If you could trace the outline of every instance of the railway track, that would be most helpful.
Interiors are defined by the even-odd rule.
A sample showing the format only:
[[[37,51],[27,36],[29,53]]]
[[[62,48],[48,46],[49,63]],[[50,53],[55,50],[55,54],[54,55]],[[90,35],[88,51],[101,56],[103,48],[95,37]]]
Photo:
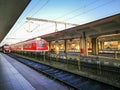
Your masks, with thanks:
[[[46,75],[59,81],[75,89],[76,90],[119,90],[119,88],[103,83],[99,82],[95,80],[90,79],[76,74],[71,73],[67,71],[62,70],[54,67],[38,63],[25,58],[24,58],[10,54],[8,55],[13,58],[14,58],[19,61],[29,66],[30,67],[31,67],[40,72],[41,72]]]

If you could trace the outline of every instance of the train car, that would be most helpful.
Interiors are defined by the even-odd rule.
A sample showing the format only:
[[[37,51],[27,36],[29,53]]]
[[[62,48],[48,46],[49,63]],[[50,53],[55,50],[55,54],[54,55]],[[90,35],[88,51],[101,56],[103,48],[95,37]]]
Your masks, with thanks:
[[[48,51],[48,42],[43,39],[39,39],[41,40],[32,40],[24,42],[23,46],[23,50],[26,51],[35,51],[39,52],[44,51]]]
[[[2,51],[5,53],[10,53],[11,52],[11,48],[10,45],[6,44],[2,46]]]
[[[15,44],[11,45],[11,51],[22,51],[23,49],[23,43],[20,42],[20,43]]]
[[[12,51],[19,51],[32,52],[37,52],[48,51],[48,42],[43,39],[38,39],[40,40],[34,39],[33,40],[29,40],[15,44],[11,45]]]

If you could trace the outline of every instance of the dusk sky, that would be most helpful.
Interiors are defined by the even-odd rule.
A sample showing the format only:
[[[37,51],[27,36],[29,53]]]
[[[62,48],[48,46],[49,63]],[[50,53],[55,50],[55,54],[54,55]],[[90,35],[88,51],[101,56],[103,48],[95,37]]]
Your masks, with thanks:
[[[94,21],[99,19],[114,15],[120,13],[120,0],[31,0],[30,4],[29,4],[20,17],[10,31],[6,37],[2,42],[1,44],[8,43],[13,43],[22,41],[33,37],[40,36],[46,34],[51,33],[55,31],[54,28],[55,28],[53,23],[43,22],[38,21],[34,21],[28,22],[26,19],[26,17],[38,18],[42,19],[58,21],[70,23],[79,25]],[[58,31],[63,30],[65,29],[63,24],[58,24]],[[73,26],[68,25],[68,28],[73,27]],[[28,30],[31,30],[29,33]]]

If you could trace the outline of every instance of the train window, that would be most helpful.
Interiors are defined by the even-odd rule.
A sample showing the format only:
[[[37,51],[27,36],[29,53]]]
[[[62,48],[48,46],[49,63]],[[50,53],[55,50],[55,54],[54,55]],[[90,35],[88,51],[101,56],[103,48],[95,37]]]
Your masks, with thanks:
[[[26,44],[22,47],[27,48],[31,48],[31,44]]]
[[[10,48],[10,46],[4,46],[4,48]]]
[[[32,43],[32,47],[35,47],[37,45],[34,43]]]
[[[41,41],[38,43],[39,47],[44,47],[45,45],[45,43]]]

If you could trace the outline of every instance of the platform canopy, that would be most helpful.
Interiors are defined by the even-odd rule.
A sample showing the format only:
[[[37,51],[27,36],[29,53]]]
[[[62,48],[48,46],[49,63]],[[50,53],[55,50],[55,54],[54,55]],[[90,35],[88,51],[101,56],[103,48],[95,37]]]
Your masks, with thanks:
[[[31,0],[0,0],[0,42],[1,42],[10,30],[17,20],[24,10]]]
[[[60,40],[71,39],[85,37],[96,38],[103,35],[116,34],[120,34],[120,14],[118,14],[108,17],[98,20],[85,24],[76,26],[77,27],[70,28],[62,31],[54,32],[56,33],[51,33],[46,35],[40,36],[42,38],[47,40],[48,41],[55,41]],[[118,39],[119,35],[117,38],[117,35],[116,38],[113,39]]]

